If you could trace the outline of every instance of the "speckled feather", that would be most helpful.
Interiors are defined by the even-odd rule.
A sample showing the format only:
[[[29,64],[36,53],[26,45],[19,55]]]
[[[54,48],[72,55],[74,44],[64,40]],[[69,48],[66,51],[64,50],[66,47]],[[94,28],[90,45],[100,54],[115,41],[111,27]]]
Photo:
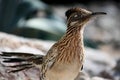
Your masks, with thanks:
[[[80,25],[78,24],[80,23],[76,24],[72,26],[69,25],[65,35],[56,43],[54,44],[48,52],[44,59],[44,61],[41,71],[42,69],[42,73],[41,80],[74,80],[77,75],[78,74],[80,69],[83,67],[84,53],[83,35],[83,30],[85,30],[81,28],[83,28],[82,26],[84,25]],[[66,12],[66,16],[69,17],[70,17],[70,15],[76,11],[77,12],[81,11],[81,9],[74,8],[76,9],[74,10],[75,9],[71,9]],[[69,19],[68,17],[67,19]]]
[[[34,55],[35,56],[26,54],[25,55],[29,57],[31,56],[35,57],[27,60],[30,62],[32,62],[32,64],[36,64],[36,66],[40,68],[41,71],[40,80],[74,80],[79,73],[82,67],[83,69],[84,55],[84,49],[83,38],[84,24],[85,24],[90,20],[91,16],[93,16],[91,11],[85,10],[87,9],[77,8],[72,8],[67,11],[66,12],[65,14],[67,18],[67,29],[65,35],[57,42],[51,47],[46,56],[42,57],[38,57]],[[94,13],[94,15],[99,14],[106,14],[102,12],[98,12],[100,13]],[[24,64],[26,68],[26,65],[32,65],[30,64]],[[17,56],[24,56],[24,54],[20,55]],[[39,63],[40,60],[43,63]],[[23,66],[22,64],[21,66]]]

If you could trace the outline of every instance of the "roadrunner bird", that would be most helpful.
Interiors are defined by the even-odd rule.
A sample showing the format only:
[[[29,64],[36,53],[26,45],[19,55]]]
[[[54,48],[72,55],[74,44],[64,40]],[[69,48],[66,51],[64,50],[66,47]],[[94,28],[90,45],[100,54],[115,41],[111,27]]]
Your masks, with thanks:
[[[84,26],[91,18],[95,16],[100,15],[107,14],[103,12],[92,12],[85,9],[79,8],[72,8],[67,11],[66,12],[65,14],[67,18],[67,29],[65,35],[57,42],[51,47],[46,56],[41,56],[29,54],[24,53],[20,54],[15,53],[15,54],[4,52],[0,55],[3,56],[7,56],[4,61],[5,62],[9,63],[10,62],[24,62],[24,61],[28,62],[27,64],[23,64],[15,66],[11,66],[14,67],[22,67],[17,71],[21,70],[24,70],[26,66],[27,67],[33,67],[30,65],[34,64],[38,66],[39,65],[41,65],[40,70],[42,74],[41,75],[40,80],[74,80],[78,74],[81,69],[83,65],[84,55],[84,51],[83,36]],[[16,56],[20,58],[8,58],[11,56]]]

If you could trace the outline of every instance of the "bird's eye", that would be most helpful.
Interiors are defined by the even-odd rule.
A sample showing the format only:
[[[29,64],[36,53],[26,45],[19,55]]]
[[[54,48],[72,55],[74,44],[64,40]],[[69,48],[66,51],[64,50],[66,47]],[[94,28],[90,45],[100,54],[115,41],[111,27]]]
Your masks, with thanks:
[[[75,18],[79,16],[77,14],[73,16],[75,17]]]

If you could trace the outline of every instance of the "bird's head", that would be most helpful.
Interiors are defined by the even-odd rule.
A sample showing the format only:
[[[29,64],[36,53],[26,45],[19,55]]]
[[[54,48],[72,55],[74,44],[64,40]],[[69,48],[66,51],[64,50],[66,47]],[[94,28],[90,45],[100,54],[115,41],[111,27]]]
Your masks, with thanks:
[[[93,17],[99,15],[103,15],[107,13],[103,12],[92,12],[85,9],[79,8],[72,8],[68,10],[67,10],[65,14],[67,18],[67,22],[69,26],[80,25],[82,26],[83,25],[87,22]]]

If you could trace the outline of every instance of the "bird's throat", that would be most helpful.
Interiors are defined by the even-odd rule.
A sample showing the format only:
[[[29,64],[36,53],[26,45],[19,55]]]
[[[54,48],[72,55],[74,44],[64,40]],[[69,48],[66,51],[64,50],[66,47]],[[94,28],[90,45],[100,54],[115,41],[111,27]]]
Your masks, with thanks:
[[[66,33],[64,37],[63,37],[61,41],[60,39],[59,50],[61,51],[59,55],[60,56],[59,61],[61,61],[66,62],[64,61],[70,62],[74,60],[75,59],[80,59],[80,55],[82,54],[84,50],[83,37],[83,30],[82,32],[83,28],[82,30],[81,26],[73,26],[68,28]]]
[[[77,26],[72,26],[68,27],[66,32],[66,36],[69,36],[71,34],[75,36],[76,35],[83,36],[83,32],[84,28],[82,25],[75,25]]]

